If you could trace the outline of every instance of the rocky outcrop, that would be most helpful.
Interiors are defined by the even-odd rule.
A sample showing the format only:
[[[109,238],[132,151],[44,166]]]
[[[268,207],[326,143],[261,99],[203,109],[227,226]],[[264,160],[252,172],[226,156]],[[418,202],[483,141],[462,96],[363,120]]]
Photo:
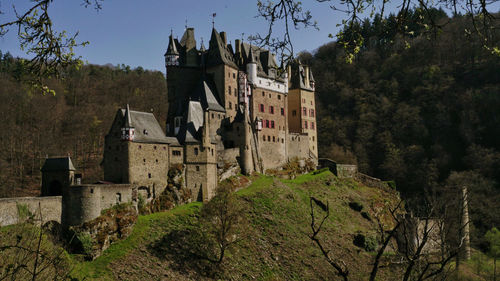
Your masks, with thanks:
[[[73,234],[72,247],[74,251],[84,254],[86,258],[92,260],[96,258],[113,243],[129,236],[132,231],[133,225],[136,223],[138,215],[136,208],[130,204],[122,204],[103,211],[100,217],[85,223],[79,226],[71,227],[70,230]]]

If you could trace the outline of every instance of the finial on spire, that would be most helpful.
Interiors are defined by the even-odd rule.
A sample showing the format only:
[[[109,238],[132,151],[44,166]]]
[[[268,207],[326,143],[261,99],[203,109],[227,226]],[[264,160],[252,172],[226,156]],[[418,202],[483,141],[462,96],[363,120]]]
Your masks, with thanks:
[[[185,27],[186,31],[188,27],[188,21],[189,20],[185,19]]]
[[[212,26],[214,29],[215,21],[216,13],[213,13],[212,16]]]
[[[173,29],[171,27],[171,34],[169,35],[173,36]]]
[[[243,43],[244,39],[244,33],[241,33],[241,40]]]

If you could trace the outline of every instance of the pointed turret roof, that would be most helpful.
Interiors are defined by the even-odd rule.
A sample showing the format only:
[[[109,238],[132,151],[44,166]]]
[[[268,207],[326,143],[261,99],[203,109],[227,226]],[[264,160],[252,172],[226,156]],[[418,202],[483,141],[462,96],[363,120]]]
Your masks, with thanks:
[[[252,49],[254,49],[250,47],[249,50],[250,48],[248,55],[248,59],[247,63],[256,63]]]
[[[166,55],[179,55],[179,53],[177,49],[175,39],[174,40],[173,35],[171,32],[171,35],[169,37],[169,42],[167,50],[165,54]]]

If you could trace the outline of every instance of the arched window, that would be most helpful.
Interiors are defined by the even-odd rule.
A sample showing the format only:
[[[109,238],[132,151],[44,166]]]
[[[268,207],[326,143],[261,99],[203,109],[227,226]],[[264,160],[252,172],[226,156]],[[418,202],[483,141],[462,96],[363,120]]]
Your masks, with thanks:
[[[196,156],[197,154],[198,156],[199,150],[198,148],[194,148],[194,153]]]

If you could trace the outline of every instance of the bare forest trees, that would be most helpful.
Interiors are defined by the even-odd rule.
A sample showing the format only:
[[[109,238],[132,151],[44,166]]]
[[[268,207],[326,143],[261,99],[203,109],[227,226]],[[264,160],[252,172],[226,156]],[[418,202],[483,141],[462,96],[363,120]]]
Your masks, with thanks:
[[[375,218],[380,229],[379,246],[371,264],[371,271],[368,280],[372,281],[377,279],[381,263],[396,265],[400,270],[401,281],[414,280],[427,280],[436,278],[445,279],[453,270],[450,263],[463,254],[468,237],[464,233],[464,229],[468,227],[469,221],[462,221],[462,197],[458,195],[460,190],[454,194],[443,196],[438,200],[434,197],[428,197],[425,204],[419,203],[420,209],[419,217],[415,217],[411,214],[407,214],[404,210],[403,200],[388,210],[393,218],[393,224],[389,229],[383,225],[378,217]],[[325,247],[320,237],[321,228],[329,216],[329,205],[311,196],[310,200],[311,216],[311,233],[310,238],[319,248],[326,260],[343,280],[349,280],[349,268],[341,257],[336,257]],[[398,246],[394,250],[400,253],[394,257],[384,257],[385,250],[396,245]],[[323,214],[318,216],[318,211]]]
[[[22,222],[14,226],[0,228],[0,280],[68,280],[69,266],[64,250],[51,242],[46,232],[46,228],[42,226],[42,214],[40,208],[35,214],[31,214],[26,206],[18,206],[19,211],[28,222]]]
[[[405,39],[405,43],[409,48],[409,39],[415,37],[419,33],[425,34],[430,38],[435,38],[450,21],[439,21],[437,10],[444,10],[454,15],[465,14],[469,20],[471,27],[465,30],[465,34],[469,36],[477,36],[486,50],[495,55],[500,55],[500,49],[491,39],[494,30],[498,28],[498,18],[491,11],[497,1],[471,0],[452,1],[448,0],[435,2],[431,1],[417,0],[380,1],[358,0],[350,0],[337,2],[329,0],[316,0],[317,2],[324,3],[325,7],[331,9],[333,13],[341,14],[343,19],[337,26],[341,28],[335,35],[338,43],[344,47],[347,62],[351,62],[364,46],[366,38],[360,29],[366,19],[371,21],[380,20],[384,21],[389,12],[395,23],[387,26],[384,31],[388,33],[395,33]],[[293,0],[286,0],[272,1],[258,0],[257,3],[259,16],[266,20],[269,26],[266,35],[258,34],[249,38],[255,42],[269,47],[279,54],[284,61],[294,57],[292,40],[290,35],[293,28],[307,27],[318,28],[318,24],[314,20],[314,16],[301,1]],[[286,28],[279,30],[273,27],[281,23]],[[332,27],[320,27],[324,28],[335,29]],[[333,38],[333,34],[328,35]]]

